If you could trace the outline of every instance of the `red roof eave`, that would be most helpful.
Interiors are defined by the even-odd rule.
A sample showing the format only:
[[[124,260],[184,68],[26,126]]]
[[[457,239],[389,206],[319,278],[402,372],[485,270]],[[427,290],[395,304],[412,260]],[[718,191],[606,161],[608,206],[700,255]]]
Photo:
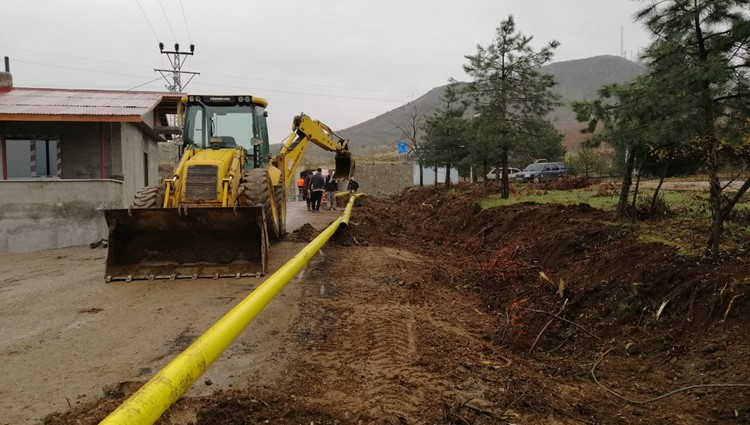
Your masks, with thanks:
[[[0,114],[0,121],[20,121],[43,122],[142,122],[142,117],[139,115],[79,115],[57,114]]]

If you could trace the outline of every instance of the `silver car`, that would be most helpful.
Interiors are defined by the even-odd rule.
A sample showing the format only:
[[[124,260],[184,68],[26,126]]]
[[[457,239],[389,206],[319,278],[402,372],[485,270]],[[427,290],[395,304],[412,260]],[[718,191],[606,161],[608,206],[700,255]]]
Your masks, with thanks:
[[[561,162],[541,162],[528,165],[525,169],[515,175],[516,181],[537,182],[551,180],[568,176],[569,172],[567,166]]]

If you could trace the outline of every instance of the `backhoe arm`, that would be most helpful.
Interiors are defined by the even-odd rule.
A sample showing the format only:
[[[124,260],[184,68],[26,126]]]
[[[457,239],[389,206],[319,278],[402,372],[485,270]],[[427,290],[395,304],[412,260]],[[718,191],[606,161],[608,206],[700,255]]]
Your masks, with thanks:
[[[336,167],[333,179],[350,179],[354,174],[354,162],[348,149],[349,141],[339,136],[326,125],[304,114],[300,114],[293,119],[292,132],[285,141],[279,153],[271,162],[277,168],[284,171],[285,188],[289,186],[309,142],[311,142],[327,151],[336,153]]]

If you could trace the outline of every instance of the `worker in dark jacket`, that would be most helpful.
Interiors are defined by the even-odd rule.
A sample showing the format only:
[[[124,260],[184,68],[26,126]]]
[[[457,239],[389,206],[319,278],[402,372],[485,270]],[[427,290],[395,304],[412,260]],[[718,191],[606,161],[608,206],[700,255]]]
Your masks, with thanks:
[[[355,180],[351,179],[349,182],[347,189],[349,191],[352,193],[356,193],[359,187],[359,185]]]
[[[312,211],[312,194],[310,189],[311,175],[312,174],[306,174],[304,178],[304,198],[306,201],[307,205],[307,209],[308,211]]]
[[[322,173],[322,169],[318,168],[311,178],[310,183],[310,189],[312,193],[312,212],[320,212],[320,205],[325,187],[325,178]]]

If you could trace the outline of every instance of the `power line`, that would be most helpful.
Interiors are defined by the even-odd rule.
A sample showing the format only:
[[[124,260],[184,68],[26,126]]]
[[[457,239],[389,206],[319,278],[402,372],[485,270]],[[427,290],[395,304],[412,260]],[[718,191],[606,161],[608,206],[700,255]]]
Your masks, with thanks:
[[[159,38],[154,28],[150,22],[143,9],[139,1],[140,0],[135,0],[138,6],[147,22],[153,33],[157,41],[159,41]]]
[[[109,63],[111,64],[122,65],[141,68],[146,68],[151,69],[151,67],[143,65],[137,65],[130,63],[121,62],[102,59],[99,59],[84,57],[69,55],[51,52],[29,49],[13,47],[4,45],[0,45],[0,47],[10,49],[29,52],[33,53],[50,55],[75,59],[85,60],[95,62]]]
[[[389,90],[371,89],[367,89],[354,87],[334,86],[325,84],[303,83],[298,83],[293,81],[271,80],[262,78],[244,77],[237,75],[218,74],[208,73],[205,76],[212,76],[230,78],[235,78],[239,80],[266,81],[264,82],[271,83],[290,84],[314,87],[318,87],[331,89],[352,90],[365,91],[377,93],[407,94],[404,92],[398,92]]]
[[[177,38],[174,32],[170,22],[164,8],[161,0],[159,0],[159,4],[169,28],[173,36],[174,41],[177,42]]]
[[[259,92],[272,92],[297,95],[310,96],[329,98],[382,102],[404,104],[410,102],[409,100],[399,99],[384,99],[363,97],[351,96],[346,96],[316,93],[281,90],[266,88],[259,88],[213,83],[200,83],[200,85],[236,89]],[[96,69],[44,63],[40,62],[15,59],[16,62],[34,65],[90,72],[96,73],[145,79],[150,78],[146,76],[100,70]]]
[[[378,89],[361,88],[341,86],[319,84],[299,82],[257,78],[251,77],[233,75],[209,73],[208,75],[245,80],[249,80],[262,81],[276,83],[309,86],[325,88],[331,88],[347,90],[351,90],[386,93],[397,94],[407,94],[406,92],[402,92]]]
[[[129,89],[127,89],[127,91],[131,91],[149,84],[159,80],[163,77],[159,76],[161,77],[158,77],[145,83],[138,85]]]
[[[184,1],[180,0],[180,5],[182,12],[184,20],[185,25],[189,39],[190,43],[192,43],[192,40],[186,16],[184,9],[183,2]]]
[[[211,83],[210,85],[235,89],[239,89],[251,91],[270,92],[299,95],[336,98],[342,99],[359,100],[396,103],[407,103],[411,101],[400,99],[385,99],[338,95],[303,92],[283,90],[262,88],[245,87],[236,85],[231,85]]]
[[[291,81],[268,79],[234,75],[210,73],[203,73],[204,76],[212,76],[228,78],[284,84],[300,85],[310,87],[332,88],[346,90],[400,94],[408,94],[405,92],[393,91],[387,90],[364,88],[350,87]],[[32,49],[14,47],[0,44],[0,48],[4,48],[35,53],[68,58],[77,59],[95,62],[107,63],[141,68],[154,69],[149,66],[94,58],[69,55],[51,52]]]
[[[338,105],[334,105],[314,103],[304,102],[282,99],[275,98],[271,100],[273,104],[283,103],[281,104],[304,105],[325,108],[341,109],[348,110],[358,110],[372,112],[383,113],[383,109],[355,107]]]
[[[56,64],[50,64],[38,62],[15,59],[14,58],[14,62],[16,62],[34,65],[52,67],[81,71],[91,72],[111,75],[140,78],[138,79],[151,78],[147,76],[130,74],[98,70],[87,68],[68,66]]]

